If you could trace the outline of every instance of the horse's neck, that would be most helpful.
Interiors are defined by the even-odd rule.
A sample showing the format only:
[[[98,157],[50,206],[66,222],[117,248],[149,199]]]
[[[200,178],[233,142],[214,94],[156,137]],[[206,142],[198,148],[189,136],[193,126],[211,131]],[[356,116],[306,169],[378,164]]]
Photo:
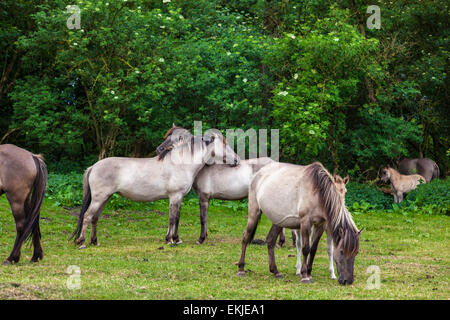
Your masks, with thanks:
[[[399,174],[396,170],[392,169],[390,170],[391,178],[390,176],[391,183],[394,187],[398,184],[401,177],[400,172]]]

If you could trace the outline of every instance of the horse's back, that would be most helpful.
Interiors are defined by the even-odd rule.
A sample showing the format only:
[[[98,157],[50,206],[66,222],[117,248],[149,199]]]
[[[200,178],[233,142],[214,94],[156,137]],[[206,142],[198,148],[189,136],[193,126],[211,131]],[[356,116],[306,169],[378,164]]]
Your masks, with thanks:
[[[432,178],[436,176],[435,172],[437,165],[432,159],[426,158],[416,158],[414,159],[404,159],[400,161],[398,171],[402,174],[406,175],[417,174],[422,175],[426,180],[426,182],[430,182]]]
[[[198,193],[202,193],[211,198],[214,198],[226,200],[235,200],[247,197],[249,184],[253,173],[251,168],[246,161],[242,161],[238,166],[234,167],[224,164],[217,164],[210,166],[205,166],[197,175],[193,184],[194,190]]]
[[[15,189],[31,188],[31,186],[34,181],[37,171],[33,158],[33,154],[30,152],[24,149],[11,144],[0,145],[0,189],[4,191],[11,191]]]
[[[259,207],[273,223],[283,227],[296,228],[300,222],[300,211],[310,207],[314,196],[310,178],[304,173],[307,166],[303,166],[285,163],[274,162],[264,167],[253,176],[250,187],[250,193],[252,193],[252,198],[256,200]]]

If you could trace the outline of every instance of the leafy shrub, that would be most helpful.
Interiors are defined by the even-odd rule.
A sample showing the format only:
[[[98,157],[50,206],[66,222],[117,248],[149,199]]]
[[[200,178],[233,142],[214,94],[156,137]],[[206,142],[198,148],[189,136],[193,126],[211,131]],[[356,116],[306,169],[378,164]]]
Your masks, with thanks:
[[[374,185],[368,184],[362,184],[353,182],[349,182],[347,186],[346,203],[347,207],[353,208],[355,210],[363,209],[361,210],[366,211],[369,209],[388,209],[392,208],[392,204],[393,200],[392,196],[387,195],[377,189]]]
[[[450,215],[450,180],[433,180],[429,183],[419,185],[418,187],[407,194],[404,201],[399,204],[400,208],[406,209],[406,208],[419,210],[426,214],[441,214]]]

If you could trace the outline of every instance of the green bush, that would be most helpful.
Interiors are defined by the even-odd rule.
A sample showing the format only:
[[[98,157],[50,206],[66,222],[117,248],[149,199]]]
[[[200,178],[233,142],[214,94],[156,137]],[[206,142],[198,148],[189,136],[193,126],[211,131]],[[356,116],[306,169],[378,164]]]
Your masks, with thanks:
[[[398,206],[403,209],[411,209],[418,210],[426,214],[441,214],[450,215],[450,180],[433,180],[429,183],[419,185],[418,187],[407,194],[404,201]]]
[[[393,200],[392,196],[387,195],[382,192],[376,188],[376,186],[369,184],[362,184],[354,182],[350,182],[347,186],[346,203],[347,207],[352,208],[356,210],[361,209],[365,211],[369,209],[391,209],[392,207]]]

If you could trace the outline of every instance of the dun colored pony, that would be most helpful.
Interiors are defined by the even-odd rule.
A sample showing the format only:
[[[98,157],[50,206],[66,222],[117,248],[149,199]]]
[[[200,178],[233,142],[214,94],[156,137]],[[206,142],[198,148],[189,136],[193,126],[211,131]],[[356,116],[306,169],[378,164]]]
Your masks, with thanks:
[[[417,187],[421,182],[425,183],[426,179],[422,176],[418,174],[405,175],[401,174],[393,168],[388,165],[382,168],[381,175],[381,181],[385,183],[390,183],[393,190],[394,202],[397,203],[403,201],[403,195],[409,192]]]
[[[282,277],[275,264],[274,249],[275,240],[283,227],[300,230],[303,257],[301,268],[302,283],[312,282],[311,271],[318,244],[324,229],[330,235],[335,249],[333,253],[338,273],[338,283],[343,284],[352,284],[354,280],[353,270],[355,257],[358,253],[360,233],[357,229],[350,214],[346,208],[343,198],[336,186],[334,179],[320,163],[316,162],[307,166],[302,166],[284,163],[275,163],[267,165],[255,174],[251,182],[249,192],[248,223],[243,236],[241,257],[239,263],[239,276],[245,275],[244,267],[246,247],[253,237],[262,212],[271,220],[273,224],[268,237],[269,270],[277,277]],[[310,235],[312,240],[310,245]]]
[[[40,241],[41,236],[39,223],[41,206],[45,194],[47,181],[47,170],[44,162],[42,156],[33,154],[25,150],[13,145],[0,145],[0,197],[4,192],[10,204],[15,221],[17,234],[15,242],[10,256],[2,263],[6,265],[19,262],[20,258],[22,244],[31,237],[34,249],[31,262],[36,262],[43,257],[43,252]]]
[[[438,179],[440,175],[439,167],[433,160],[426,158],[418,158],[414,159],[403,159],[399,164],[398,169],[399,173],[406,175],[418,174],[425,178],[426,182],[430,182],[434,178]]]
[[[181,243],[178,234],[178,228],[181,203],[184,195],[188,193],[197,174],[207,162],[216,161],[223,161],[223,159],[232,159],[230,165],[237,165],[240,159],[226,143],[223,136],[218,133],[198,137],[194,137],[190,134],[182,136],[174,143],[170,149],[153,158],[121,158],[115,157],[103,159],[87,169],[84,178],[84,193],[82,206],[77,227],[73,235],[77,237],[75,242],[84,248],[85,235],[88,225],[92,223],[91,238],[91,244],[97,245],[97,223],[100,215],[111,196],[116,193],[134,201],[143,202],[169,198],[170,202],[169,226],[166,238],[167,243]],[[167,141],[173,139],[168,135]]]

